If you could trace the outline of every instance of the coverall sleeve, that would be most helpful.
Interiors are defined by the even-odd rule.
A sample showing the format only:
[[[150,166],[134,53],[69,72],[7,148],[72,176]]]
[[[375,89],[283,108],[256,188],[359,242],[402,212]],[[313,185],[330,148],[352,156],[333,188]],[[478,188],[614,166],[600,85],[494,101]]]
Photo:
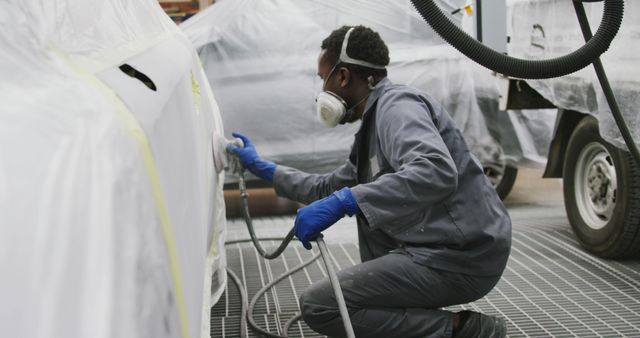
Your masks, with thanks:
[[[371,182],[353,187],[352,192],[357,201],[359,207],[372,228],[379,228],[392,232],[394,227],[404,225],[417,213],[443,201],[457,189],[458,175],[455,164],[441,136],[437,126],[437,115],[432,105],[420,96],[409,92],[391,91],[379,100],[376,121],[376,129],[381,152],[394,171],[383,175]],[[446,114],[445,110],[440,112]]]
[[[278,165],[274,174],[273,181],[275,190],[278,195],[292,199],[305,204],[308,204],[314,201],[328,196],[338,189],[355,185],[356,179],[356,174],[355,167],[350,160],[346,160],[344,164],[339,167],[329,174],[314,174],[306,173],[290,167]]]

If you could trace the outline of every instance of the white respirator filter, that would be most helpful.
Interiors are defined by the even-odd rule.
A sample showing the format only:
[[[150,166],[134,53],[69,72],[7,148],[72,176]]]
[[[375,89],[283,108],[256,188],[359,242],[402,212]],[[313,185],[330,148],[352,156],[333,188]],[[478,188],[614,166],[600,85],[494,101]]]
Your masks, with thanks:
[[[316,107],[318,119],[328,127],[335,127],[341,122],[346,114],[347,109],[346,106],[346,102],[342,98],[331,92],[325,91],[318,94],[316,98]]]

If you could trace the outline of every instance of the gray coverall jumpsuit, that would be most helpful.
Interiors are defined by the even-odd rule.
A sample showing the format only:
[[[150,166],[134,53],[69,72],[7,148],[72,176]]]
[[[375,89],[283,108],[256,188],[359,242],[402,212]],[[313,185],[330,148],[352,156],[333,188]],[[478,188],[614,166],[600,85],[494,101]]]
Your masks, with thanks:
[[[355,332],[358,337],[450,337],[452,333],[452,313],[439,308],[474,301],[486,295],[498,282],[506,266],[511,244],[511,221],[501,201],[485,176],[480,164],[470,152],[462,136],[443,107],[427,95],[411,87],[393,84],[386,77],[374,88],[367,102],[361,127],[356,135],[350,156],[346,163],[329,174],[309,174],[284,166],[277,166],[273,181],[277,194],[305,203],[310,203],[346,186],[350,187],[361,211],[357,215],[359,246],[362,263],[340,271],[338,275]],[[303,318],[310,327],[323,334],[339,337],[345,335],[336,300],[327,278],[310,286],[300,297]]]

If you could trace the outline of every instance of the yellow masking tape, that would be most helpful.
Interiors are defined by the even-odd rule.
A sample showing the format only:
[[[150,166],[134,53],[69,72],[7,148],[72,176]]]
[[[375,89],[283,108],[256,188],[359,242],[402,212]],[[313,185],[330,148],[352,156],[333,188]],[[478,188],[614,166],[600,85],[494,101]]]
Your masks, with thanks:
[[[187,312],[177,252],[170,219],[167,207],[166,207],[154,158],[146,135],[133,115],[123,102],[112,89],[107,86],[93,74],[85,70],[78,65],[71,61],[67,55],[60,51],[54,49],[54,52],[67,62],[67,63],[76,74],[92,83],[108,97],[111,99],[117,108],[118,116],[137,144],[151,185],[154,200],[161,223],[164,240],[167,248],[170,263],[170,267],[178,311],[181,333],[182,338],[190,338]]]
[[[203,90],[209,103],[215,105],[215,99],[206,77],[202,63],[198,55],[196,55],[196,60],[198,61],[200,78],[204,79],[201,84],[198,83],[192,70],[191,74],[192,84],[192,90],[197,98],[198,102],[198,106],[202,104],[202,92]],[[210,257],[217,255],[218,251],[218,233],[214,230],[212,233],[212,240],[208,255]],[[211,116],[214,123],[214,129],[223,134],[222,127],[222,123],[220,115],[212,111]],[[212,227],[214,222],[218,219],[213,208],[211,216]],[[219,173],[217,182],[224,182],[224,171]],[[194,82],[198,87],[193,86]]]
[[[191,88],[192,90],[194,104],[196,112],[199,113],[200,111],[200,107],[202,103],[201,96],[201,88],[199,84],[192,71],[190,71]],[[217,232],[212,230],[212,241],[208,253],[208,257],[214,257],[217,253]],[[214,215],[216,209],[212,207],[212,212],[210,216],[211,221],[214,223],[217,215]]]
[[[192,71],[190,71],[191,88],[192,90],[193,98],[196,111],[200,111],[201,99],[201,94],[200,87]]]
[[[186,305],[178,257],[170,219],[167,208],[165,204],[160,182],[155,163],[147,137],[135,118],[120,99],[112,93],[114,102],[118,107],[118,115],[138,144],[146,171],[150,181],[154,199],[161,223],[164,238],[167,248],[170,264],[172,279],[175,290],[181,329],[182,338],[190,338]]]
[[[208,257],[213,257],[217,255],[217,245],[218,235],[216,230],[212,231],[212,238],[211,245],[209,249]],[[212,223],[213,223],[215,219],[213,216],[212,219]]]

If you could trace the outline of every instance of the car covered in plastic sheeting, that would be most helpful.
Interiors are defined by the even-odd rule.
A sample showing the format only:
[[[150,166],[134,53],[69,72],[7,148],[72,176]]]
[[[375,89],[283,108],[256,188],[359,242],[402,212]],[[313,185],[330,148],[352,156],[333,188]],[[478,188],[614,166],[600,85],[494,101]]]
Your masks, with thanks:
[[[226,283],[224,245],[226,224],[222,191],[224,176],[215,172],[212,159],[212,136],[223,133],[220,114],[196,54],[189,40],[162,11],[156,0],[79,0],[33,1],[11,0],[0,2],[0,248],[0,335],[7,337],[154,337],[208,337],[210,309],[222,293]]]
[[[558,117],[548,159],[545,177],[562,177],[565,203],[568,218],[581,244],[589,251],[603,257],[627,257],[640,255],[640,166],[630,155],[614,120],[611,109],[592,66],[580,71],[560,78],[544,80],[527,80],[528,85],[559,109]],[[509,0],[511,33],[510,55],[530,59],[546,59],[565,55],[583,45],[585,40],[581,31],[573,2],[560,0]],[[607,52],[600,57],[622,115],[636,144],[640,144],[640,116],[638,112],[640,101],[640,1],[624,1],[624,14],[621,27]],[[587,17],[594,33],[602,18],[603,2],[585,5]]]
[[[180,25],[199,51],[205,69],[225,114],[223,120],[228,131],[239,130],[251,138],[261,155],[276,162],[313,172],[325,172],[334,168],[346,159],[359,123],[330,129],[323,126],[315,117],[314,98],[323,85],[316,74],[317,58],[322,40],[333,30],[342,25],[362,24],[378,31],[389,46],[391,62],[388,68],[390,78],[393,82],[411,85],[423,90],[443,103],[464,135],[472,151],[488,169],[500,175],[507,164],[514,165],[524,162],[540,164],[544,162],[553,123],[553,112],[541,112],[524,115],[516,113],[506,114],[498,110],[498,87],[491,72],[473,63],[439,38],[421,19],[409,1],[278,0],[274,1],[223,0]],[[441,6],[451,12],[465,1],[441,1]],[[461,22],[463,11],[451,17]]]

